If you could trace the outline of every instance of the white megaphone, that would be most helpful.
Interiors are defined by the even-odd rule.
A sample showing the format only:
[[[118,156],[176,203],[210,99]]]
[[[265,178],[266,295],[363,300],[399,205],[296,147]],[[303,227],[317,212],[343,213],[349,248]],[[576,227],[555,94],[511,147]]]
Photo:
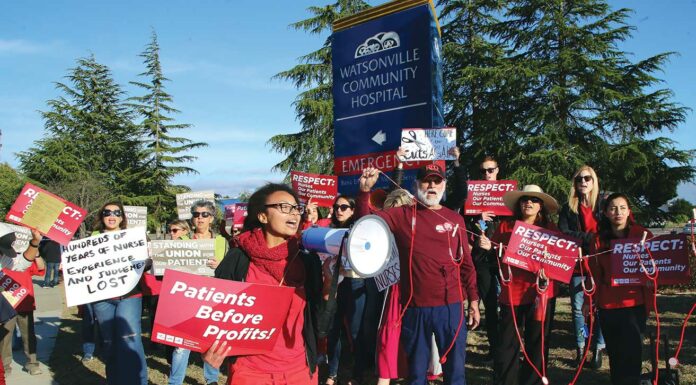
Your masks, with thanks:
[[[356,221],[350,229],[339,229],[319,227],[312,227],[305,230],[302,234],[302,244],[306,250],[334,255],[338,255],[343,245],[342,254],[347,260],[349,266],[359,276],[365,278],[373,277],[381,273],[387,265],[392,255],[393,236],[386,222],[377,215],[367,215]]]

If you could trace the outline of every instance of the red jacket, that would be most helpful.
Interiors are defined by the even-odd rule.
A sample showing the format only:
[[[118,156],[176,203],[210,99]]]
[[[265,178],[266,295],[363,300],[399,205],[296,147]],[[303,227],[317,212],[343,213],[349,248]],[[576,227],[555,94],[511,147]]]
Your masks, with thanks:
[[[632,307],[641,305],[645,305],[648,312],[652,309],[652,292],[647,286],[611,286],[611,253],[605,253],[591,258],[589,263],[597,288],[595,299],[598,307],[602,309],[614,309]],[[594,254],[610,250],[610,245],[611,239],[606,242],[604,242],[597,236],[590,254]],[[634,223],[630,228],[626,238],[642,238],[644,231],[648,231],[643,227]],[[648,232],[648,237],[652,237],[652,233]]]
[[[536,285],[536,279],[537,275],[528,271],[515,267],[511,266],[512,276],[512,281],[507,285],[501,285],[501,292],[499,296],[499,302],[503,304],[510,305],[510,295],[512,298],[512,305],[525,305],[534,303],[537,296]],[[508,244],[515,224],[515,219],[502,221],[496,232],[492,237],[492,241],[497,243]],[[557,295],[558,285],[554,280],[549,280],[549,286],[547,291],[551,299]],[[545,228],[554,231],[558,231],[557,226],[550,222]],[[507,267],[501,266],[505,278],[507,278]],[[539,224],[534,225],[544,227]]]
[[[27,295],[18,305],[15,310],[19,313],[24,312],[30,312],[36,309],[33,285],[32,276],[44,276],[45,272],[45,269],[39,269],[36,261],[34,260],[29,268],[24,271],[12,271],[8,269],[3,269],[3,272],[7,275],[12,278],[23,287],[27,289]]]

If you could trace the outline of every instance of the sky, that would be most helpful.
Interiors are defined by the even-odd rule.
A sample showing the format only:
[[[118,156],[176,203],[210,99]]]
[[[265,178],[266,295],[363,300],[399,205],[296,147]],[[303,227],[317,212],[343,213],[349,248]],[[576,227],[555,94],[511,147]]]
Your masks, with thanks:
[[[191,164],[200,174],[179,176],[174,182],[187,185],[195,191],[212,189],[223,195],[235,196],[242,191],[250,191],[267,181],[280,181],[284,175],[270,171],[272,166],[285,158],[265,144],[272,135],[296,132],[301,129],[292,104],[298,92],[289,82],[272,79],[274,75],[297,64],[299,57],[320,47],[326,37],[293,30],[290,24],[308,17],[307,7],[326,5],[330,0],[212,1],[196,2],[179,0],[135,1],[40,1],[0,0],[0,129],[3,133],[0,161],[17,167],[16,153],[27,150],[45,134],[39,111],[47,110],[46,101],[62,95],[55,89],[55,82],[62,81],[77,59],[91,55],[111,69],[115,80],[131,95],[141,95],[141,91],[129,85],[145,70],[140,54],[148,43],[153,29],[158,35],[163,72],[171,81],[166,86],[174,101],[173,106],[182,112],[174,117],[180,123],[189,123],[193,127],[179,131],[175,135],[209,143],[209,147],[190,152],[199,158]],[[665,81],[662,86],[674,91],[674,101],[696,110],[696,31],[692,30],[696,0],[610,0],[613,8],[627,7],[634,10],[628,22],[635,27],[632,38],[620,45],[635,61],[666,51],[678,52],[657,76]],[[686,121],[675,131],[661,134],[675,140],[679,149],[696,149],[696,114],[690,110]],[[696,202],[696,184],[683,184],[678,190],[680,197]],[[371,1],[375,6],[385,1]]]

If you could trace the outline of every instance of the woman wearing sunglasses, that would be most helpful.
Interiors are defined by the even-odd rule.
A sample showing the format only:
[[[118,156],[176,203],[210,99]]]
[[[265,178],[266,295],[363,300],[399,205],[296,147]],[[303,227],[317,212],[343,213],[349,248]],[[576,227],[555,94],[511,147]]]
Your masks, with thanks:
[[[494,385],[542,385],[542,380],[525,361],[520,369],[520,346],[512,313],[514,310],[520,332],[524,339],[524,348],[535,367],[542,371],[542,361],[545,365],[549,359],[542,359],[542,323],[539,318],[544,316],[544,356],[548,355],[550,325],[553,321],[555,306],[556,285],[550,279],[539,279],[540,288],[537,288],[537,275],[519,268],[511,267],[512,281],[508,284],[502,286],[499,298],[500,305],[499,340],[494,358]],[[498,245],[508,245],[516,220],[551,230],[558,230],[548,216],[558,210],[558,205],[554,198],[544,192],[538,185],[527,185],[520,191],[511,191],[504,194],[504,203],[515,214],[512,219],[501,222],[491,240]],[[538,301],[537,289],[545,290],[549,297],[545,313],[535,314]],[[492,250],[491,241],[481,244],[482,249]],[[507,270],[503,265],[504,278],[508,279]]]
[[[228,241],[222,235],[214,233],[214,223],[216,219],[216,207],[212,202],[204,200],[200,200],[193,203],[190,210],[192,216],[191,220],[194,230],[192,239],[215,239],[215,259],[209,260],[208,265],[210,268],[215,269],[226,254],[228,247]]]
[[[589,166],[585,165],[579,168],[574,174],[571,180],[573,184],[570,189],[568,201],[560,210],[558,227],[562,232],[582,241],[582,249],[588,253],[598,229],[598,224],[600,216],[599,201],[599,182],[595,171]],[[584,294],[582,287],[582,278],[580,268],[577,263],[570,284],[570,298],[573,322],[577,346],[576,353],[576,363],[580,363],[583,356],[587,337],[585,318],[583,314]],[[595,322],[591,344],[594,349],[590,366],[597,369],[602,366],[602,352],[605,347],[604,339],[599,326],[599,322]]]
[[[139,283],[132,291],[125,295],[120,297],[99,301],[92,304],[100,330],[103,344],[103,355],[106,368],[106,377],[108,385],[147,385],[148,380],[147,369],[142,341],[141,319],[142,307],[142,291]],[[124,208],[120,202],[108,202],[99,210],[93,234],[117,231],[126,229],[127,225]]]
[[[191,229],[187,221],[181,220],[175,220],[169,224],[168,228],[168,232],[172,240],[186,240],[190,239],[190,235]]]

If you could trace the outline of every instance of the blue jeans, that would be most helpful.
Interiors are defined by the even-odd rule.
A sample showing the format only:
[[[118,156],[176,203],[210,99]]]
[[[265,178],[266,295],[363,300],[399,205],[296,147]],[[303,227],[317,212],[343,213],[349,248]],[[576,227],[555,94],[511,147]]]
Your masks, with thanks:
[[[96,345],[95,342],[95,322],[96,322],[92,303],[91,304],[80,305],[82,308],[82,313],[81,328],[83,347],[83,356],[89,358],[93,357]]]
[[[171,370],[168,382],[168,385],[180,385],[183,383],[188,365],[191,350],[180,348],[175,348],[172,355]],[[218,381],[219,374],[219,370],[211,366],[204,362],[203,371],[206,384],[209,384]]]
[[[142,297],[131,297],[123,299],[111,299],[97,302],[92,304],[99,326],[103,342],[103,356],[105,362],[107,383],[111,385],[148,385],[147,367],[141,337],[142,333],[141,328]]]
[[[44,287],[53,286],[58,285],[59,281],[59,267],[60,263],[46,263],[46,269],[44,283]]]
[[[572,314],[577,346],[578,348],[583,349],[586,343],[585,318],[582,312],[582,308],[584,303],[584,293],[582,289],[582,276],[572,276],[570,283],[570,294]],[[595,317],[593,328],[593,340],[591,344],[593,348],[597,347],[601,348],[605,348],[605,342],[599,323],[599,317]],[[594,308],[589,310],[594,312]]]

